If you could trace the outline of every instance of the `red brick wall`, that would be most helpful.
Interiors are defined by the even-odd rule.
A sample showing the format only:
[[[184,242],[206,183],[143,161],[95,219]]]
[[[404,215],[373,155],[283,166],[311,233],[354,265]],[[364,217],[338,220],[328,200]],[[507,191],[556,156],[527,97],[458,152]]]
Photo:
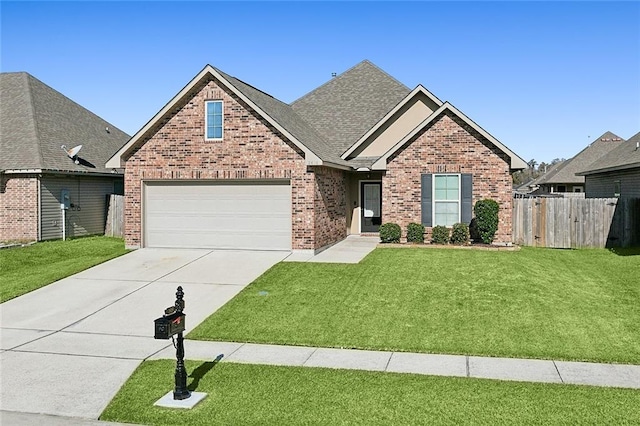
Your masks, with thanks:
[[[292,249],[313,249],[318,246],[315,241],[314,214],[315,179],[313,172],[308,172],[301,152],[274,128],[256,114],[240,99],[213,80],[204,85],[173,114],[126,162],[125,183],[126,202],[125,219],[125,239],[128,246],[141,246],[141,191],[143,179],[236,179],[245,180],[268,179],[289,179],[292,187]],[[204,135],[205,121],[204,112],[206,100],[223,100],[224,116],[223,141],[205,141]]]
[[[18,177],[14,177],[3,174],[0,178],[0,241],[33,241],[38,239],[38,177],[26,175]]]
[[[347,233],[346,214],[346,183],[344,171],[323,167],[318,167],[314,169],[316,179],[315,192],[315,234],[316,238],[315,245],[316,249],[339,241],[345,238]]]
[[[500,205],[498,230],[494,242],[507,243],[512,241],[512,188],[508,157],[469,126],[450,112],[445,112],[388,160],[387,171],[383,179],[383,222],[399,223],[405,235],[407,223],[414,222],[421,223],[421,174],[430,173],[473,173],[473,203],[484,198],[495,199]]]

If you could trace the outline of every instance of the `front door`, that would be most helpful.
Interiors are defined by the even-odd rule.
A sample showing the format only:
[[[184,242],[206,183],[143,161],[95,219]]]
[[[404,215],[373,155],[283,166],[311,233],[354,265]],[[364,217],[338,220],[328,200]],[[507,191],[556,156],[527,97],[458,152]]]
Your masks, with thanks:
[[[378,232],[381,224],[381,182],[361,182],[361,232]]]

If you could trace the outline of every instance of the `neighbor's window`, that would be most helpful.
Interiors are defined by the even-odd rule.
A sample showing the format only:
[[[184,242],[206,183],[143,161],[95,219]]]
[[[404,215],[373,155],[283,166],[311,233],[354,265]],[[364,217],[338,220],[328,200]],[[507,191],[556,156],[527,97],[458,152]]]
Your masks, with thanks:
[[[619,180],[615,180],[614,183],[614,196],[616,197],[620,197],[621,191],[621,181]]]
[[[434,215],[433,226],[451,226],[456,223],[460,222],[460,175],[452,175],[434,174],[433,197]]]
[[[206,139],[222,139],[223,129],[223,101],[208,101],[205,103],[206,115],[205,125],[206,129]]]

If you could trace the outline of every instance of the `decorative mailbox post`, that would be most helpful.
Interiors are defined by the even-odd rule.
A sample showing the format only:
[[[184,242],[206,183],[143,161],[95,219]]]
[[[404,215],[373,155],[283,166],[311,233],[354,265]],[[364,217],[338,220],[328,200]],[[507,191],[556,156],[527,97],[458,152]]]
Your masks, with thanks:
[[[177,363],[175,373],[175,387],[173,393],[173,400],[183,400],[189,398],[191,394],[187,387],[187,374],[184,362],[184,353],[183,332],[185,329],[185,315],[183,311],[185,304],[183,299],[184,295],[183,288],[179,286],[176,293],[176,300],[174,306],[168,307],[163,316],[155,320],[155,339],[170,339],[177,334],[177,338],[175,343]]]

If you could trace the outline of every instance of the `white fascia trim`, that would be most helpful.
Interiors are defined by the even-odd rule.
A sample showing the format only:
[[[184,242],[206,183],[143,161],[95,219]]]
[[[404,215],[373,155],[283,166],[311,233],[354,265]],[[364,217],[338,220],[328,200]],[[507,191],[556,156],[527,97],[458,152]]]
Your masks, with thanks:
[[[37,174],[42,173],[42,169],[9,169],[11,170],[5,170],[1,172],[4,174]]]
[[[230,90],[257,112],[305,153],[305,162],[309,165],[322,165],[322,160],[292,135],[287,131],[242,93],[232,84],[219,74],[211,65],[208,65],[199,73],[175,96],[141,129],[113,156],[106,162],[105,168],[124,168],[124,163],[121,158],[134,148],[138,141],[166,114],[185,96],[208,74],[210,74],[220,81]]]
[[[346,159],[372,135],[376,131],[385,123],[397,112],[419,93],[423,94],[440,107],[444,103],[420,84],[415,88],[390,111],[369,130],[354,144],[346,151],[342,154],[341,158]]]
[[[399,142],[395,145],[375,162],[372,166],[372,170],[386,170],[386,160],[410,139],[425,127],[429,123],[445,110],[448,109],[464,121],[503,152],[510,157],[510,169],[524,169],[528,167],[527,163],[520,157],[479,126],[464,114],[448,102],[445,102],[442,106],[435,111]]]

